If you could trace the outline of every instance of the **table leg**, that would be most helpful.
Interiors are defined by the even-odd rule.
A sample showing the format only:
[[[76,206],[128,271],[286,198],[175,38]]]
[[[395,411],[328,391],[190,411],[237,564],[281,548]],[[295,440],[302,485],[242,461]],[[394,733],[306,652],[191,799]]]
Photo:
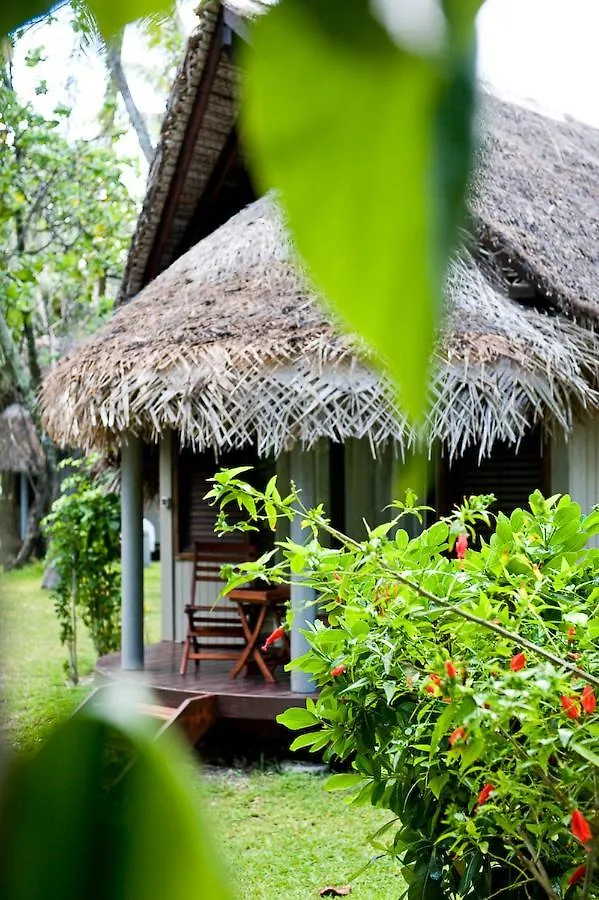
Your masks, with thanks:
[[[259,612],[253,629],[251,629],[247,618],[247,615],[242,603],[238,603],[238,612],[246,642],[246,646],[242,651],[238,660],[233,667],[229,677],[232,679],[236,678],[239,673],[247,664],[251,656],[255,660],[266,680],[273,682],[275,681],[265,664],[256,645],[260,637],[268,609],[265,605],[259,607]]]

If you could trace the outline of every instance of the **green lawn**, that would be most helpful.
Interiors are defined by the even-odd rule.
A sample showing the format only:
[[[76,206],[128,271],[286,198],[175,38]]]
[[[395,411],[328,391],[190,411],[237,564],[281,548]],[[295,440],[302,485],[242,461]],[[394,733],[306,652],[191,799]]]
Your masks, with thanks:
[[[93,648],[83,625],[79,628],[81,686],[75,687],[67,685],[63,665],[67,653],[59,641],[59,626],[53,610],[53,602],[49,592],[41,589],[43,569],[40,563],[10,574],[0,573],[0,634],[2,643],[1,664],[4,713],[3,718],[9,742],[18,749],[32,750],[53,723],[71,712],[91,688],[91,675],[94,659]],[[145,573],[146,617],[146,640],[159,640],[159,589],[160,571],[159,564],[154,563]]]
[[[338,793],[330,794],[324,791],[324,777],[306,774],[253,773],[249,775],[234,773],[215,774],[211,771],[198,789],[206,804],[209,822],[228,862],[233,897],[237,900],[305,900],[319,897],[319,889],[325,886],[346,884],[350,875],[362,867],[375,852],[368,844],[368,837],[391,818],[391,814],[371,807],[348,807]],[[351,898],[355,900],[394,900],[401,895],[403,882],[389,859],[378,860],[352,883]]]
[[[378,809],[348,807],[338,793],[328,795],[323,788],[324,778],[310,774],[267,772],[245,773],[210,769],[204,778],[197,778],[194,791],[207,813],[229,872],[234,900],[261,900],[318,898],[318,889],[329,884],[341,885],[374,854],[366,839],[386,821],[390,815]],[[66,684],[63,667],[65,653],[58,640],[58,627],[49,593],[41,590],[42,566],[36,565],[19,572],[0,575],[0,633],[2,637],[2,685],[8,741],[18,750],[31,752],[54,723],[71,712],[91,688],[91,672],[94,658],[91,644],[81,627],[80,659],[83,684],[76,688]],[[401,894],[401,883],[391,862],[384,860],[376,863],[353,883],[351,897],[355,900],[393,899]],[[159,564],[154,564],[145,572],[146,616],[146,640],[159,639]]]

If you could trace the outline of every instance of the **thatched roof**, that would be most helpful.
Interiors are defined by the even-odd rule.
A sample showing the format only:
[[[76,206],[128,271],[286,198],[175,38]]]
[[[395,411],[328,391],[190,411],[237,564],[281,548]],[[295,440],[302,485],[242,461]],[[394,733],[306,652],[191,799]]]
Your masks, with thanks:
[[[366,364],[363,348],[340,336],[332,317],[315,304],[310,287],[299,274],[280,214],[271,197],[261,199],[176,260],[197,208],[237,119],[236,74],[221,29],[223,10],[248,16],[270,4],[256,0],[206,0],[173,88],[119,298],[128,302],[90,342],[56,367],[44,384],[43,398],[49,431],[63,445],[115,447],[122,432],[132,429],[152,441],[166,428],[178,429],[184,442],[220,450],[254,441],[262,453],[276,452],[298,440],[308,445],[322,435],[338,439],[368,436],[374,448],[392,438],[404,448],[416,439],[404,421],[388,381]],[[482,262],[465,252],[452,265],[448,280],[449,316],[435,358],[428,439],[439,438],[452,455],[477,442],[484,454],[498,438],[516,442],[535,422],[569,431],[574,412],[599,410],[598,383],[599,354],[593,333],[576,322],[593,326],[599,293],[597,197],[599,193],[598,131],[552,120],[488,96],[483,99],[481,160],[470,203],[473,230],[486,253]],[[501,275],[507,268],[541,288],[548,301],[546,314],[511,301]]]
[[[599,131],[579,123],[558,121],[485,93],[482,98],[482,144],[481,163],[470,203],[474,232],[489,247],[536,285],[560,307],[595,317],[599,312]],[[210,98],[196,135],[192,128],[199,87],[208,65],[210,49],[217,39],[217,23],[223,9],[248,17],[261,12],[277,0],[205,0],[199,12],[199,23],[188,44],[186,55],[173,86],[154,160],[149,174],[146,197],[137,226],[117,302],[129,300],[156,274],[171,265],[179,245],[237,117],[237,74],[226,47],[217,45],[217,63]],[[188,132],[193,134],[192,158],[179,191],[175,209],[164,209],[181,163],[182,144]],[[168,217],[165,239],[156,247],[157,228]]]
[[[198,24],[189,38],[185,56],[173,83],[153,161],[149,171],[145,198],[136,228],[116,304],[133,296],[146,281],[144,274],[154,247],[154,240],[175,175],[181,168],[180,154],[198,96],[198,91],[209,62],[209,55],[222,7],[246,18],[262,13],[274,0],[227,0],[226,5],[219,0],[204,0],[198,11]],[[238,74],[225,47],[218,45],[214,78],[207,105],[201,117],[201,123],[193,143],[193,159],[181,186],[165,244],[158,252],[159,259],[152,261],[160,272],[170,264],[227,138],[236,121],[238,109],[237,96]]]
[[[599,130],[571,121],[559,121],[514,104],[508,104],[488,94],[483,97],[482,122],[483,150],[470,205],[477,234],[482,241],[514,265],[549,298],[561,308],[592,319],[599,315]]]
[[[26,408],[19,404],[14,403],[4,409],[0,416],[0,472],[35,473],[40,471],[44,464],[44,455],[33,423],[30,415]]]
[[[130,429],[153,441],[166,429],[177,429],[185,443],[222,450],[254,441],[262,454],[279,452],[297,440],[308,446],[323,435],[336,440],[367,436],[375,448],[392,438],[404,449],[416,439],[397,407],[390,383],[365,363],[364,348],[340,333],[299,272],[278,205],[270,194],[251,205],[189,251],[124,307],[73,358],[62,361],[44,382],[43,399],[47,429],[58,442],[83,447],[117,445],[121,433]],[[598,409],[599,349],[592,333],[571,321],[526,308],[509,299],[467,252],[452,264],[448,284],[450,314],[436,356],[428,439],[439,438],[453,455],[475,442],[485,454],[497,439],[517,441],[536,420],[568,430],[575,409]]]

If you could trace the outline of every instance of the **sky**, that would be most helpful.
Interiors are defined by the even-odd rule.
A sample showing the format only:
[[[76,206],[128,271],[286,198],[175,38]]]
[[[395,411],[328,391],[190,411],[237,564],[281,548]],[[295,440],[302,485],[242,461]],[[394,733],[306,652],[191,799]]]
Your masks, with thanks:
[[[481,79],[506,98],[531,104],[552,115],[568,115],[599,127],[599,0],[487,0],[478,16],[479,74]],[[33,100],[43,113],[49,114],[57,102],[72,99],[75,109],[72,127],[77,136],[92,137],[97,129],[96,116],[102,101],[104,87],[102,63],[92,54],[74,56],[71,30],[66,22],[59,21],[52,25],[35,27],[21,43],[15,59],[15,79],[23,95]],[[159,115],[164,107],[165,98],[150,90],[137,69],[141,57],[146,64],[151,58],[134,33],[129,30],[123,57],[128,64],[132,92],[142,112]],[[41,44],[49,48],[47,61],[33,71],[24,64],[25,52]],[[189,28],[194,24],[193,0],[188,0],[182,14]],[[48,81],[48,95],[37,97],[33,89],[41,76]],[[133,155],[137,153],[135,138],[131,135],[123,142],[123,152]],[[70,72],[72,77],[70,87],[64,88]]]
[[[487,0],[478,17],[479,53],[479,72],[482,79],[488,82],[499,92],[514,100],[532,101],[546,111],[565,114],[599,127],[599,0]]]

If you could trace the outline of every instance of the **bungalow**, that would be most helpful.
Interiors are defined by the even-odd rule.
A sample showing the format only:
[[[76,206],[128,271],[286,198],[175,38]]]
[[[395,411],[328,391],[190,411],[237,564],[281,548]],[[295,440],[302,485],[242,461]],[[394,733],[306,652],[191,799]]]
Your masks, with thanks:
[[[238,135],[236,47],[246,37],[245,2],[205,2],[173,87],[113,319],[87,343],[57,365],[43,383],[45,425],[59,444],[120,452],[122,465],[123,547],[123,667],[143,667],[141,555],[143,456],[159,446],[162,571],[162,638],[182,641],[193,545],[211,531],[215,516],[203,499],[207,478],[218,464],[252,463],[298,483],[307,499],[326,500],[337,523],[357,534],[362,515],[373,523],[391,497],[395,476],[424,445],[433,476],[432,503],[443,512],[468,493],[494,492],[505,511],[524,503],[532,489],[570,493],[587,509],[599,500],[599,351],[594,332],[599,281],[597,197],[599,193],[599,133],[582,125],[557,121],[485,94],[481,103],[482,154],[470,201],[471,238],[452,262],[447,281],[447,313],[435,354],[427,428],[417,433],[406,421],[389,382],[357,339],[342,335],[331,313],[301,272],[275,196],[256,197]],[[301,612],[292,639],[292,655],[301,652]],[[300,673],[292,673],[292,691],[307,689]],[[292,603],[301,610],[306,596],[293,587]]]
[[[0,415],[0,558],[7,559],[24,539],[27,532],[29,513],[32,496],[31,477],[42,471],[45,463],[43,451],[28,409],[17,403],[10,403]]]

